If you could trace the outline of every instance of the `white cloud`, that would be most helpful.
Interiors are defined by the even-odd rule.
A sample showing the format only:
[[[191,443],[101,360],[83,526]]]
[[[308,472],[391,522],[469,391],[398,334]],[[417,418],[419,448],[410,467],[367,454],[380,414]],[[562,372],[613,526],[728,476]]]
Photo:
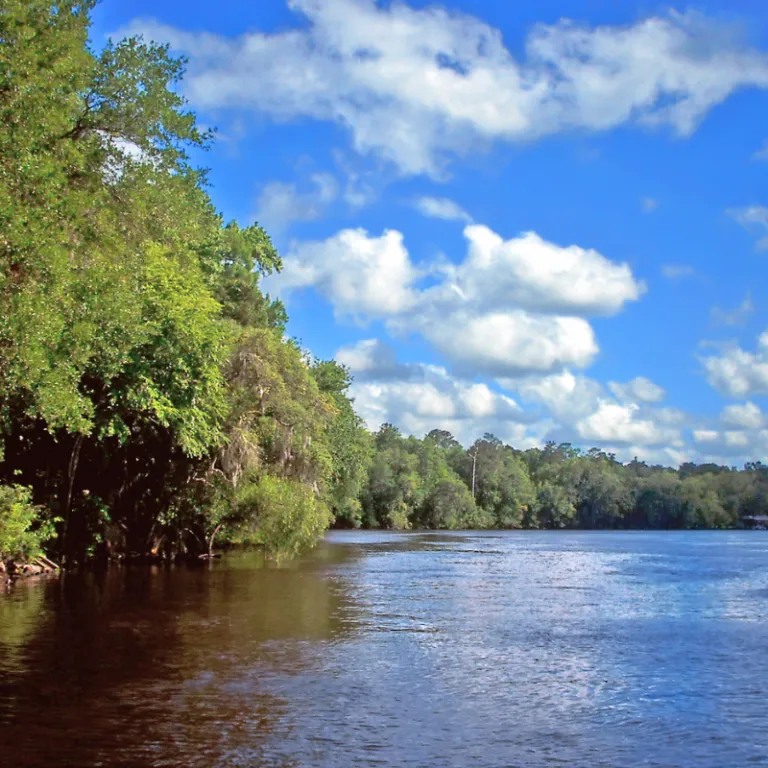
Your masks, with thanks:
[[[661,271],[663,276],[668,279],[673,280],[686,277],[690,277],[694,275],[695,271],[693,267],[689,265],[677,264],[666,264],[662,266]]]
[[[666,392],[664,389],[645,377],[637,377],[623,385],[617,382],[609,382],[609,388],[619,400],[624,401],[647,403],[655,403],[660,402],[666,397]]]
[[[255,219],[263,226],[273,233],[282,232],[292,221],[310,221],[321,217],[326,209],[338,196],[338,184],[332,175],[325,173],[313,174],[310,180],[313,189],[300,193],[296,184],[276,181],[269,182],[262,188],[257,201]]]
[[[727,213],[743,227],[749,231],[757,232],[761,236],[757,243],[757,248],[761,250],[768,249],[768,207],[756,205],[746,207],[729,209]]]
[[[645,213],[652,213],[657,209],[659,204],[657,199],[646,197],[641,199],[641,207]]]
[[[540,377],[532,376],[520,379],[499,382],[504,386],[520,394],[525,403],[539,403],[546,407],[553,426],[544,438],[568,442],[587,448],[596,445],[609,452],[615,453],[623,460],[630,460],[635,456],[665,463],[676,463],[685,445],[682,431],[690,422],[689,415],[672,408],[660,408],[633,402],[625,397],[627,389],[636,388],[644,394],[659,399],[659,394],[649,380],[641,377],[619,388],[620,400],[612,399],[599,382],[584,376],[565,371],[557,374]]]
[[[612,262],[596,251],[573,245],[564,247],[548,242],[532,231],[506,241],[487,227],[479,225],[470,225],[464,231],[469,247],[467,258],[448,277],[445,283],[429,292],[429,300],[439,304],[446,303],[461,305],[477,304],[486,310],[517,308],[540,312],[550,312],[571,315],[610,315],[620,311],[627,302],[639,299],[645,290],[645,284],[635,279],[629,266]]]
[[[740,326],[745,324],[748,318],[756,310],[750,294],[748,293],[743,301],[739,306],[732,310],[724,310],[719,307],[713,307],[710,313],[711,321],[716,325],[731,326]]]
[[[584,376],[574,375],[569,369],[559,373],[543,376],[531,376],[517,380],[501,380],[500,385],[518,392],[525,400],[540,403],[545,406],[555,419],[567,422],[589,415],[597,409],[602,393],[602,388],[599,383]]]
[[[363,180],[359,174],[354,173],[350,173],[347,178],[343,196],[346,203],[353,209],[360,209],[372,203],[376,199],[377,193],[373,185]]]
[[[689,415],[678,409],[670,407],[655,407],[652,412],[655,420],[662,424],[674,426],[685,426],[690,420]]]
[[[346,229],[323,241],[302,243],[291,249],[284,259],[283,272],[264,281],[266,287],[285,293],[308,287],[314,287],[331,302],[337,314],[365,318],[395,315],[405,312],[415,306],[416,296],[412,287],[417,275],[404,244],[401,233],[388,229],[379,237],[371,236],[363,229]]]
[[[712,429],[693,430],[693,438],[700,452],[697,458],[699,462],[711,461],[721,464],[729,464],[737,459],[743,460],[756,459],[761,460],[766,454],[766,442],[761,433],[754,430],[744,429],[735,429],[720,431]]]
[[[693,430],[693,438],[697,451],[694,459],[700,463],[709,462],[727,465],[738,465],[748,461],[768,461],[768,430],[763,428],[764,420],[759,408],[751,403],[747,403],[743,406],[728,406],[721,415],[721,421],[725,428],[716,429],[712,427]]]
[[[336,360],[350,369],[357,380],[364,378],[371,378],[376,379],[398,377],[406,377],[410,374],[408,367],[397,362],[395,351],[391,346],[378,339],[367,339],[348,346],[341,347],[336,354]]]
[[[441,366],[397,363],[392,347],[379,340],[369,339],[339,350],[335,359],[349,366],[355,376],[351,391],[356,408],[370,429],[377,429],[383,422],[391,422],[406,432],[421,436],[434,428],[448,429],[466,445],[486,431],[492,431],[505,439],[515,438],[529,445],[531,439],[526,433],[526,427],[533,419],[511,397],[491,390],[486,384],[468,381],[452,376]]]
[[[335,314],[363,319],[385,318],[391,331],[402,334],[419,333],[439,350],[455,368],[465,373],[507,377],[559,371],[566,367],[585,368],[599,352],[592,326],[580,314],[613,314],[644,291],[644,284],[635,280],[627,264],[615,264],[597,252],[576,246],[562,247],[547,242],[532,232],[507,242],[487,228],[473,225],[465,229],[470,251],[460,265],[438,263],[414,265],[398,231],[389,230],[378,238],[361,229],[345,230],[324,241],[297,245],[284,259],[284,272],[268,279],[266,286],[285,293],[312,286],[333,303]],[[440,275],[437,285],[421,290],[417,282],[427,274]]]
[[[580,438],[586,441],[641,445],[671,445],[678,447],[684,445],[679,430],[660,426],[652,419],[643,417],[639,405],[631,403],[623,405],[609,401],[602,401],[594,413],[576,423],[576,430]]]
[[[489,386],[453,376],[443,367],[417,363],[405,364],[397,362],[393,348],[373,338],[338,350],[337,359],[350,367],[355,377],[352,392],[358,409],[372,430],[388,420],[406,432],[420,436],[434,428],[446,428],[466,445],[485,432],[494,433],[517,448],[540,446],[546,441],[570,442],[585,449],[595,445],[626,462],[634,458],[675,467],[686,461],[729,464],[768,456],[768,430],[762,429],[764,421],[759,408],[751,403],[726,407],[721,415],[722,428],[693,424],[690,416],[676,409],[611,399],[599,382],[566,370],[556,374],[500,380],[501,386],[520,395],[525,408],[517,400],[492,390]],[[686,444],[683,431],[692,426],[692,444]]]
[[[132,166],[149,165],[159,166],[159,158],[146,151],[134,142],[126,139],[110,135],[103,131],[97,131],[102,145],[108,153],[103,169],[103,177],[106,183],[115,184],[122,180],[127,170]]]
[[[722,394],[736,398],[741,398],[756,394],[768,394],[768,330],[758,338],[757,347],[754,353],[746,351],[735,345],[724,348],[719,355],[704,356],[701,361],[704,367],[708,381],[716,390]]]
[[[680,135],[690,134],[705,114],[739,88],[768,86],[768,60],[720,23],[695,13],[674,13],[647,18],[630,25],[590,27],[568,21],[534,26],[524,43],[525,59],[517,60],[504,45],[501,32],[476,18],[435,7],[414,9],[402,3],[380,6],[372,0],[290,0],[289,7],[305,19],[300,27],[273,34],[250,32],[234,38],[207,33],[185,32],[149,20],[138,20],[120,34],[142,32],[149,38],[167,42],[190,57],[184,89],[196,108],[249,110],[281,120],[305,117],[335,122],[350,130],[355,150],[391,159],[403,172],[439,174],[447,153],[463,153],[490,139],[528,140],[570,129],[604,131],[626,123],[670,126]]]
[[[599,382],[566,370],[556,374],[500,380],[501,386],[521,396],[523,403],[492,390],[487,385],[456,378],[439,366],[397,363],[393,349],[382,341],[370,339],[339,350],[336,359],[350,366],[356,376],[352,391],[358,408],[372,429],[388,420],[407,432],[421,436],[434,427],[448,429],[466,445],[488,430],[519,449],[542,445],[545,441],[570,442],[585,449],[595,445],[627,462],[634,458],[675,467],[686,461],[738,464],[746,460],[768,458],[768,431],[761,410],[751,402],[724,407],[720,419],[721,427],[694,422],[690,416],[677,409],[612,399]],[[692,442],[686,443],[684,431],[691,427]]]
[[[679,448],[654,446],[637,446],[631,445],[626,447],[620,446],[614,451],[618,459],[625,462],[630,461],[635,457],[651,465],[659,465],[667,467],[677,468],[684,463],[692,461],[696,459],[695,453],[686,447]]]
[[[753,403],[749,401],[743,404],[734,404],[726,406],[721,413],[721,421],[728,426],[737,427],[748,429],[757,429],[763,426],[764,422],[764,418],[760,408]]]
[[[748,434],[742,431],[730,430],[724,433],[725,444],[730,448],[735,448],[740,450],[747,449],[750,444],[750,438]]]
[[[531,314],[522,310],[511,310],[488,313],[472,313],[457,311],[448,316],[421,314],[411,320],[422,335],[429,341],[461,371],[473,375],[480,373],[496,377],[513,377],[535,372],[546,373],[570,366],[584,368],[592,362],[599,349],[592,328],[586,320],[576,317],[561,317]]]
[[[455,202],[446,198],[422,197],[416,201],[416,207],[419,212],[426,217],[435,218],[452,221],[462,221],[468,223],[472,221],[471,216]]]
[[[701,429],[693,430],[692,434],[695,442],[700,443],[708,443],[717,442],[720,438],[720,434],[717,430]]]

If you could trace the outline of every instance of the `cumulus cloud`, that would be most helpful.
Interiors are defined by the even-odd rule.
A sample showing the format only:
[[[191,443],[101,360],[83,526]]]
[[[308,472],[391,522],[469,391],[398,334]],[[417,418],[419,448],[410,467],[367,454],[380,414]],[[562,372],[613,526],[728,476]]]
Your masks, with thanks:
[[[749,429],[756,429],[762,427],[764,423],[764,418],[761,409],[753,403],[749,401],[743,404],[734,404],[726,406],[721,413],[721,421],[728,426]]]
[[[702,429],[698,429],[693,431],[692,433],[694,440],[698,443],[710,443],[719,441],[720,433],[716,430]]]
[[[635,279],[628,265],[614,263],[596,251],[574,246],[563,247],[546,241],[532,232],[507,241],[486,227],[473,225],[464,228],[469,250],[461,264],[420,264],[417,270],[399,232],[390,230],[377,237],[361,229],[342,231],[324,241],[298,244],[285,256],[283,273],[267,280],[267,287],[283,294],[312,286],[331,302],[337,315],[362,319],[385,318],[391,331],[402,334],[419,333],[447,358],[453,367],[461,371],[500,377],[520,376],[530,373],[552,373],[567,367],[585,368],[593,361],[599,350],[595,334],[585,315],[607,315],[617,313],[627,302],[639,299],[646,286]],[[419,282],[426,274],[438,275],[436,285],[422,289]]]
[[[768,429],[766,429],[764,416],[759,408],[751,402],[728,406],[722,412],[719,426],[711,425],[693,430],[692,434],[696,452],[696,460],[700,462],[709,462],[737,466],[747,461],[768,461]]]
[[[535,418],[524,411],[513,398],[490,389],[489,385],[454,377],[444,367],[418,363],[408,364],[398,363],[393,349],[381,340],[369,339],[340,349],[335,358],[350,368],[355,378],[351,390],[358,411],[370,429],[377,429],[383,422],[391,422],[406,432],[420,436],[434,428],[447,429],[467,445],[486,431],[492,431],[504,439],[516,439],[532,445],[531,438],[526,435],[526,426]]]
[[[500,384],[519,393],[524,400],[539,403],[545,406],[553,417],[563,423],[587,416],[595,411],[602,396],[602,386],[597,382],[587,377],[573,374],[569,369],[558,373],[544,376],[531,376],[516,380],[500,380]]]
[[[612,262],[597,251],[573,245],[564,247],[547,241],[534,232],[528,232],[507,241],[486,226],[470,225],[463,230],[469,246],[467,257],[448,277],[445,283],[430,292],[429,301],[481,305],[487,309],[521,308],[533,311],[578,315],[611,315],[621,310],[627,302],[638,300],[646,288],[644,283],[635,279],[629,265]]]
[[[552,373],[567,367],[584,368],[592,363],[599,350],[593,329],[583,315],[607,315],[616,313],[628,302],[638,299],[646,287],[635,279],[629,266],[612,262],[596,251],[574,246],[563,247],[546,241],[534,232],[507,241],[485,226],[471,225],[463,230],[468,243],[468,254],[460,264],[444,268],[444,280],[421,293],[416,315],[406,321],[409,327],[418,331],[459,370],[499,377],[522,376],[531,373]]]
[[[423,215],[427,217],[451,221],[460,221],[468,223],[472,221],[471,217],[463,208],[453,201],[447,198],[421,197],[416,202],[416,209]]]
[[[674,428],[661,426],[652,419],[642,416],[640,406],[634,403],[621,404],[605,400],[600,403],[597,410],[589,416],[578,421],[575,426],[577,433],[582,440],[589,442],[647,446],[662,445],[670,445],[681,448],[684,444],[680,432]]]
[[[380,236],[371,236],[363,229],[346,229],[325,240],[300,244],[291,249],[284,259],[284,267],[281,273],[265,281],[266,287],[285,293],[312,286],[331,302],[337,315],[365,318],[395,315],[405,312],[414,306],[417,297],[412,287],[417,275],[403,242],[402,233],[388,229]]]
[[[611,398],[601,383],[582,375],[578,375],[566,370],[557,374],[502,381],[503,386],[520,395],[525,403],[539,403],[545,407],[552,426],[544,438],[573,443],[583,447],[597,446],[626,460],[636,456],[650,460],[676,463],[672,453],[679,454],[685,445],[683,430],[691,421],[689,416],[673,408],[661,408],[645,403],[638,403],[626,398],[627,390],[636,388],[647,397],[652,396],[657,403],[660,395],[651,381],[640,377],[627,385],[620,385],[620,398]]]
[[[768,60],[764,53],[752,49],[730,28],[696,13],[671,13],[642,19],[630,25],[590,27],[565,20],[533,26],[523,46],[524,57],[517,59],[505,46],[500,31],[474,17],[433,6],[415,9],[403,3],[382,6],[371,0],[289,0],[289,7],[302,17],[300,26],[273,34],[251,31],[234,38],[203,32],[186,32],[149,20],[137,20],[120,33],[144,33],[148,38],[167,42],[190,58],[184,92],[197,108],[250,110],[282,121],[302,117],[335,122],[350,130],[354,148],[361,153],[373,152],[395,163],[402,172],[439,174],[447,154],[468,152],[476,144],[494,140],[529,140],[566,130],[605,131],[626,123],[669,126],[680,135],[690,134],[707,112],[739,88],[768,86]]]
[[[410,374],[409,367],[397,362],[394,348],[379,339],[368,339],[360,341],[355,344],[341,347],[336,354],[336,360],[341,364],[347,367],[354,374],[357,381],[368,379],[407,378]]]
[[[626,462],[635,457],[653,464],[677,466],[686,461],[711,461],[728,464],[768,456],[768,436],[762,411],[751,402],[727,406],[720,415],[720,426],[697,422],[689,415],[672,407],[657,407],[659,393],[651,387],[653,402],[632,402],[626,397],[628,389],[648,389],[636,381],[649,382],[641,376],[622,387],[614,399],[600,382],[567,370],[554,374],[499,380],[499,384],[515,398],[492,389],[488,385],[452,374],[441,366],[398,362],[393,348],[379,339],[368,339],[339,349],[336,360],[350,367],[355,377],[352,391],[357,407],[372,430],[389,421],[406,432],[421,436],[435,427],[449,430],[466,445],[485,432],[492,432],[519,449],[542,445],[547,440],[572,443],[586,449],[594,445]],[[685,442],[686,429],[691,428],[692,445]]]
[[[412,319],[420,333],[461,371],[470,374],[480,373],[496,377],[511,377],[533,372],[549,372],[569,366],[584,368],[593,361],[599,349],[592,327],[583,318],[536,315],[520,310],[486,313],[473,313],[457,311],[449,316],[434,316],[424,313]]]
[[[709,383],[721,394],[736,398],[741,398],[756,394],[768,394],[768,330],[758,337],[756,352],[748,352],[736,345],[727,346],[718,354],[707,356],[701,359]]]
[[[749,231],[756,233],[759,237],[756,247],[760,250],[768,249],[768,207],[756,205],[740,208],[732,208],[726,212],[743,227]]]
[[[766,436],[764,431],[760,431],[745,429],[729,429],[723,430],[707,429],[693,430],[693,439],[700,453],[700,461],[713,461],[720,464],[743,460],[747,458],[760,459],[766,456]]]
[[[655,403],[660,402],[666,397],[666,391],[661,387],[645,377],[637,377],[623,385],[617,382],[609,382],[609,388],[619,400],[624,401],[647,403]]]
[[[662,424],[682,427],[690,422],[690,418],[688,414],[676,408],[670,407],[655,407],[652,412],[655,420]]]
[[[300,192],[296,184],[277,181],[268,182],[262,189],[257,200],[255,217],[258,222],[274,233],[283,232],[293,221],[310,221],[321,217],[327,207],[338,197],[338,185],[332,174],[319,173],[312,175],[310,181],[311,189]]]

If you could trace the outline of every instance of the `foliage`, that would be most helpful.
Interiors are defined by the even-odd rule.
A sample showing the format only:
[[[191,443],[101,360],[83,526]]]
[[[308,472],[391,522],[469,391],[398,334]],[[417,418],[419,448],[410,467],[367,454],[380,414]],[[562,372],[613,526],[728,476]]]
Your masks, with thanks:
[[[332,516],[326,504],[307,485],[292,479],[267,476],[249,486],[247,491],[238,498],[238,504],[246,513],[245,518],[258,521],[258,527],[246,539],[264,544],[268,551],[279,558],[292,557],[314,544],[331,522]]]
[[[339,524],[360,527],[362,523],[362,508],[359,497],[370,465],[372,450],[372,441],[364,427],[361,418],[355,413],[352,401],[348,395],[351,379],[348,370],[333,361],[316,361],[312,368],[312,374],[320,390],[333,404],[335,409],[324,433],[331,452],[331,473],[328,480],[327,499],[335,519]]]
[[[284,337],[285,309],[261,290],[260,278],[282,267],[279,257],[264,229],[223,223],[207,196],[204,172],[193,167],[189,156],[207,146],[211,137],[198,129],[177,88],[184,62],[170,56],[167,48],[134,38],[108,44],[98,55],[88,48],[90,0],[8,0],[0,13],[0,363],[0,432],[3,444],[0,479],[29,485],[33,499],[60,518],[52,550],[69,562],[83,560],[99,546],[129,554],[198,552],[236,536],[244,523],[259,529],[262,542],[277,550],[294,549],[284,527],[298,524],[297,539],[303,541],[320,530],[285,509],[286,524],[279,523],[280,508],[264,499],[308,500],[311,519],[325,523],[327,506],[350,521],[359,521],[358,491],[365,473],[369,440],[347,398],[348,375],[311,365],[295,343]],[[245,515],[242,501],[253,488],[265,497]]]
[[[43,511],[32,503],[30,489],[22,486],[10,486],[0,485],[0,561],[13,560],[24,561],[41,555],[44,542],[53,534],[52,524],[44,518]]]
[[[569,444],[548,443],[544,448],[519,452],[488,433],[465,450],[446,430],[433,430],[422,439],[404,438],[394,426],[385,423],[374,437],[374,453],[361,498],[366,526],[376,527],[444,529],[474,528],[725,528],[741,526],[745,517],[764,515],[768,506],[768,469],[759,464],[747,465],[743,471],[715,465],[685,465],[677,471],[633,460],[625,466],[598,448],[583,452]]]

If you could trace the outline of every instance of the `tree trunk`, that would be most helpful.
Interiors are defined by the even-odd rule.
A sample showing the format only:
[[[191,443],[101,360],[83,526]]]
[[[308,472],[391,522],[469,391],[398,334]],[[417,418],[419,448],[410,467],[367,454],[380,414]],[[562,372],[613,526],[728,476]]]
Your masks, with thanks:
[[[68,467],[67,480],[67,489],[63,507],[64,528],[62,538],[64,546],[65,559],[68,560],[71,549],[69,539],[69,528],[74,482],[79,460],[80,453],[84,437],[82,434],[77,434],[70,456]]]
[[[209,559],[212,559],[213,553],[213,547],[215,538],[222,526],[219,523],[215,528],[210,537],[208,543],[208,555]]]

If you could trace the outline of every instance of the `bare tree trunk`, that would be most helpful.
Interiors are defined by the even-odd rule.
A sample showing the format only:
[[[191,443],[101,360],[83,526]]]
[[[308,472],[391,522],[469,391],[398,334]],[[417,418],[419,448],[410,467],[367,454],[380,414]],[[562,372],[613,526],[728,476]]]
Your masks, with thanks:
[[[209,559],[212,559],[213,553],[213,547],[215,538],[222,526],[221,524],[216,526],[209,539],[208,546],[208,555]]]
[[[69,546],[68,539],[70,514],[75,476],[79,460],[79,456],[84,437],[82,434],[77,434],[69,460],[67,481],[68,481],[66,498],[63,511],[64,523],[63,537],[65,557],[67,559],[69,552]]]
[[[472,456],[473,460],[472,475],[471,492],[474,500],[475,497],[475,490],[476,470],[476,466],[477,452],[476,449]]]

